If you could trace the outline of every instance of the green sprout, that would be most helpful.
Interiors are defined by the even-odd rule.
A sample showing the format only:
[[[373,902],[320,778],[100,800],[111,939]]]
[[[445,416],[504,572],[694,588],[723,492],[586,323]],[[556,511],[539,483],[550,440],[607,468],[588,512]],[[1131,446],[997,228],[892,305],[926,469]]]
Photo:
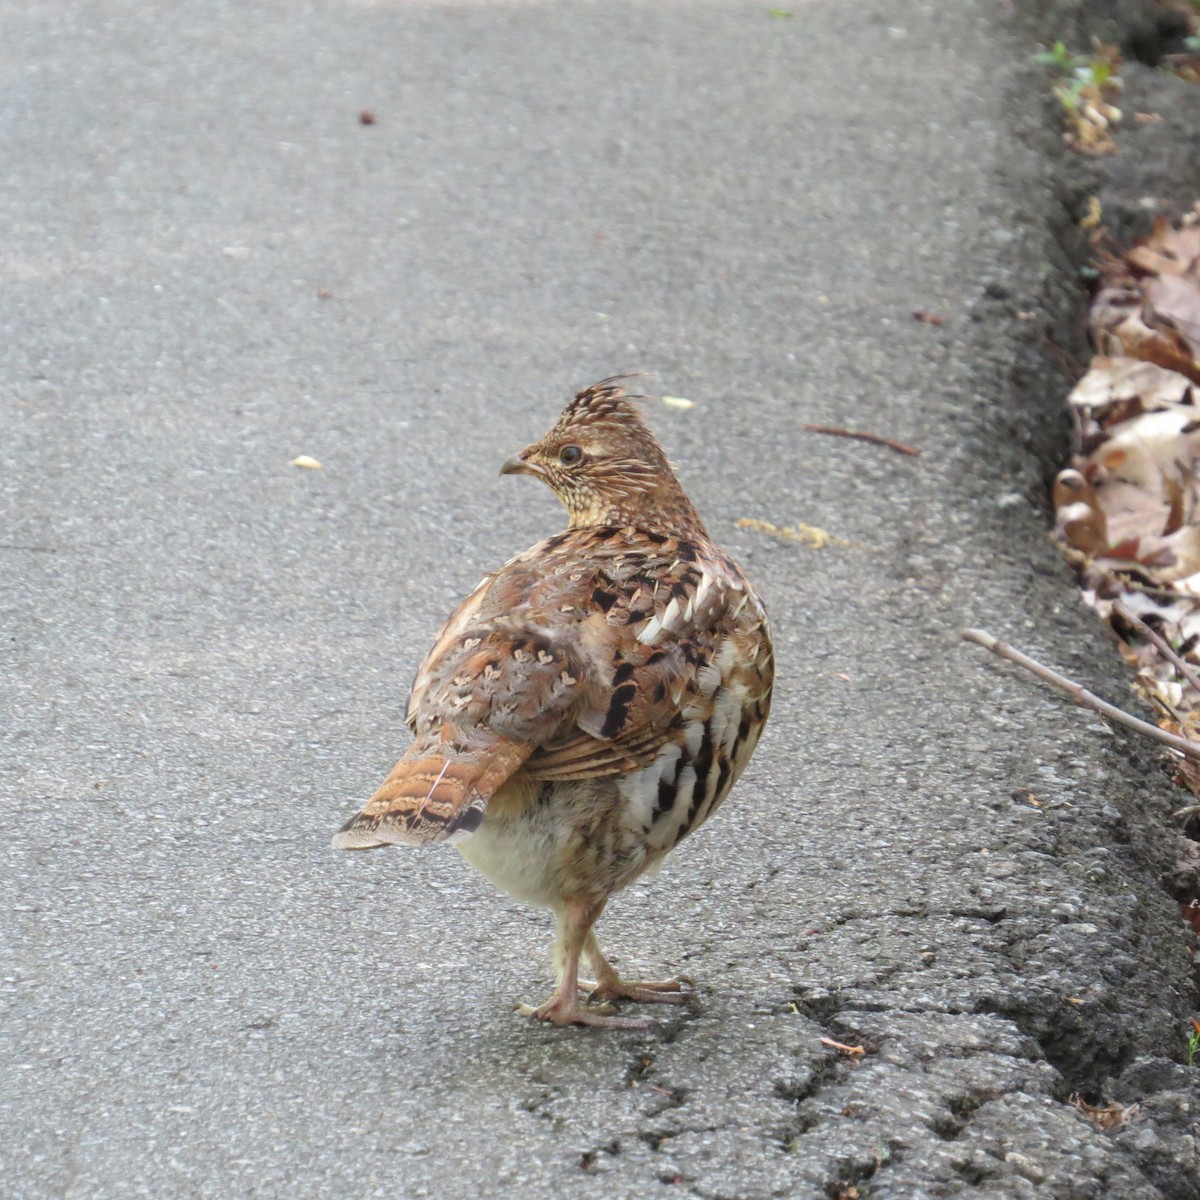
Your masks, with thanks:
[[[1031,61],[1037,64],[1055,67],[1064,74],[1069,74],[1077,68],[1088,65],[1088,60],[1082,57],[1069,54],[1063,41],[1058,39],[1050,51],[1041,52],[1030,57]]]
[[[1093,87],[1100,91],[1113,77],[1112,64],[1100,58],[1089,58],[1069,53],[1063,41],[1057,40],[1051,50],[1033,55],[1030,61],[1053,68],[1062,77],[1052,88],[1056,97],[1067,111],[1074,112],[1078,107],[1085,91]]]

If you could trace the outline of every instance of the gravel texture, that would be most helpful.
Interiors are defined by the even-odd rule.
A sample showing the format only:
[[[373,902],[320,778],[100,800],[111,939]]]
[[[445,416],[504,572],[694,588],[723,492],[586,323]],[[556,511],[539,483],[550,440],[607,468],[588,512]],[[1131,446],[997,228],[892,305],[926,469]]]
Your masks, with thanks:
[[[75,5],[0,3],[4,383],[0,398],[0,635],[7,650],[0,702],[0,798],[7,834],[0,888],[0,1191],[11,1197],[653,1197],[1197,1197],[1197,1072],[1179,1065],[1197,998],[1192,935],[1161,883],[1174,864],[1173,791],[1157,755],[957,639],[962,625],[985,626],[1122,702],[1126,677],[1045,536],[1044,481],[1065,444],[1062,398],[1083,348],[1075,218],[1090,179],[1063,158],[1043,75],[1027,63],[1054,12],[992,0],[805,2],[785,18],[754,2],[382,3],[97,0]],[[509,1010],[545,994],[549,920],[498,897],[452,852],[336,855],[327,839],[378,783],[401,748],[406,686],[440,619],[483,572],[559,526],[552,498],[529,481],[496,478],[500,461],[545,430],[569,390],[623,368],[654,372],[646,388],[695,400],[687,411],[651,403],[651,417],[709,525],[760,584],[774,613],[781,683],[768,736],[721,816],[610,907],[601,933],[628,971],[695,975],[699,995],[654,1035],[537,1028]],[[801,431],[803,421],[867,428],[920,446],[920,458]],[[737,526],[740,517],[821,527],[841,540],[819,551]],[[1138,1105],[1127,1124],[1104,1133],[1069,1100]],[[848,1058],[819,1039],[864,1047]]]

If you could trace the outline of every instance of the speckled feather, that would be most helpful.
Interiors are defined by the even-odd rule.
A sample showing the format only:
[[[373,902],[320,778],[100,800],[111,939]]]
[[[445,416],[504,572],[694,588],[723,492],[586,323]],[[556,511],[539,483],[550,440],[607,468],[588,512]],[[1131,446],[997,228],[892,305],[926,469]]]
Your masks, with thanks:
[[[454,840],[467,858],[507,891],[560,912],[575,900],[597,908],[715,812],[751,755],[769,711],[773,660],[765,609],[739,568],[714,545],[645,423],[615,379],[580,392],[548,435],[505,465],[505,471],[537,474],[564,500],[572,524],[488,575],[445,624],[415,679],[406,715],[415,741],[367,805],[334,840],[348,849]]]

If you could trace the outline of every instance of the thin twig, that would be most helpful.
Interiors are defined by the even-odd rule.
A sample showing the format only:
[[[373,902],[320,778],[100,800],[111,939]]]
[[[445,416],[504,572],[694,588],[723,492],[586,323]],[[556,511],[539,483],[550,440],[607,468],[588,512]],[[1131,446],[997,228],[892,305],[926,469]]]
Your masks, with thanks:
[[[920,452],[917,448],[886,436],[860,431],[854,431],[843,428],[819,424],[805,424],[801,427],[806,431],[853,439],[885,446],[905,455],[913,457],[919,456]]]
[[[1170,645],[1165,638],[1129,609],[1122,600],[1113,601],[1113,610],[1145,635],[1168,661],[1174,666],[1200,697],[1200,680],[1193,669]]]
[[[1185,722],[1180,714],[1155,690],[1150,692],[1147,700],[1181,728],[1185,728]]]
[[[1200,760],[1200,743],[1172,734],[1129,714],[1101,699],[1077,684],[982,630],[969,629],[961,631],[961,639],[980,645],[1001,657],[1014,662],[1065,692],[1078,704],[1137,731],[1174,749],[1188,757]]]

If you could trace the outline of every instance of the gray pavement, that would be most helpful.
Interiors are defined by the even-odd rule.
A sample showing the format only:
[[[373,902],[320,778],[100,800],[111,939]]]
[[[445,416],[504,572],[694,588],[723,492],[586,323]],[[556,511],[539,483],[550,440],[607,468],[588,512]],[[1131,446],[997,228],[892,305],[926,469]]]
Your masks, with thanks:
[[[0,1194],[6,1197],[649,1197],[1196,1196],[1195,1073],[1177,1065],[1195,998],[1188,932],[1158,880],[1171,863],[1170,790],[1156,757],[956,640],[962,624],[988,625],[1123,700],[1125,683],[1050,546],[1037,502],[1066,378],[1038,348],[1075,327],[1063,214],[1028,33],[1008,6],[987,0],[796,2],[784,18],[758,3],[90,3],[0,4],[2,273],[0,798],[6,829],[0,885]],[[509,1010],[546,993],[549,920],[497,895],[451,851],[347,856],[328,849],[329,835],[374,788],[402,747],[405,690],[439,620],[480,574],[560,525],[552,497],[528,481],[496,478],[500,461],[545,429],[569,390],[622,368],[655,372],[647,388],[695,400],[687,412],[652,403],[651,417],[710,527],[758,581],[774,612],[781,680],[768,737],[721,816],[609,909],[602,935],[627,969],[695,975],[698,1000],[654,1035],[537,1028]],[[866,428],[919,445],[920,459],[801,432],[805,420]],[[1140,1120],[1106,1134],[1068,1103],[1071,1093],[1144,1102]],[[821,527],[843,540],[818,551],[737,526],[740,517]],[[865,1046],[857,1067],[820,1038]]]

